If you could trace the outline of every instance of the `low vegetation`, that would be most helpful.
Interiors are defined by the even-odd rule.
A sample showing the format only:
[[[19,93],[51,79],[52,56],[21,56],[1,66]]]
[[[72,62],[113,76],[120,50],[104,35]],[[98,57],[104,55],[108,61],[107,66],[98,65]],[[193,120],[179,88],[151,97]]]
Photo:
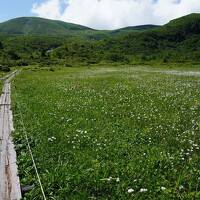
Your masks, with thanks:
[[[163,68],[119,66],[117,67],[80,67],[60,69],[53,68],[27,69],[17,76],[13,84],[12,92],[15,130],[14,137],[18,155],[21,184],[26,185],[34,185],[34,189],[23,198],[26,199],[42,199],[41,193],[29,153],[26,146],[25,133],[27,133],[38,169],[47,199],[63,200],[68,199],[137,199],[192,199],[200,199],[199,179],[200,175],[199,165],[200,159],[199,155],[200,147],[200,105],[199,101],[200,73],[198,67],[190,69],[178,68]],[[22,124],[24,124],[26,131],[24,131]]]

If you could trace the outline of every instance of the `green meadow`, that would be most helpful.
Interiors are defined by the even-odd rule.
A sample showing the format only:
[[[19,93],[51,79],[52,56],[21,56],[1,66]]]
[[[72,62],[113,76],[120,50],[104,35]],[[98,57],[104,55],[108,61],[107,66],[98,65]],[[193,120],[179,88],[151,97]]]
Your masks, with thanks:
[[[147,199],[160,200],[179,199],[200,199],[200,156],[199,152],[200,138],[200,70],[196,68],[168,68],[133,66],[126,66],[116,67],[102,66],[100,67],[79,67],[50,70],[46,68],[37,69],[31,68],[24,70],[16,77],[12,85],[12,99],[15,129],[14,136],[18,158],[20,180],[22,185],[34,185],[34,189],[25,195],[24,199],[43,199],[42,195],[27,147],[25,136],[27,134],[47,199],[60,200],[70,199],[74,200],[95,199],[103,200],[108,198],[113,200],[120,199],[124,200],[131,199],[139,200]]]

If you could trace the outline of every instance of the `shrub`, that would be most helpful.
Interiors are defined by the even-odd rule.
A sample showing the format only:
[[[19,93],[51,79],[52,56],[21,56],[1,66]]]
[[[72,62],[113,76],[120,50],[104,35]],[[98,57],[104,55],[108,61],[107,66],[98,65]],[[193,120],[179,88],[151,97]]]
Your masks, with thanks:
[[[10,68],[7,66],[0,66],[0,71],[6,72],[10,72]]]
[[[68,63],[66,63],[65,62],[64,67],[72,67],[72,65]]]
[[[117,53],[112,53],[108,55],[107,58],[109,60],[115,62],[120,62],[127,61],[127,58],[123,55],[121,55]]]

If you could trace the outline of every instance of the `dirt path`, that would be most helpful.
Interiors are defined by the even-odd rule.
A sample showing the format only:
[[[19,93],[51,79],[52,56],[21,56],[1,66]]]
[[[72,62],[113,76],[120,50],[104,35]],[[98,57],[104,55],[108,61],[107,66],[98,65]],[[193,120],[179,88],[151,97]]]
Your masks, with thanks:
[[[11,91],[10,87],[10,83],[12,79],[18,72],[19,71],[15,71],[5,77],[4,81],[4,85],[2,94],[0,98],[0,200],[17,200],[21,199],[21,191],[20,187],[19,178],[17,174],[16,153],[14,149],[14,146],[12,142],[11,133],[13,129],[12,113],[11,108],[11,100],[10,95]]]

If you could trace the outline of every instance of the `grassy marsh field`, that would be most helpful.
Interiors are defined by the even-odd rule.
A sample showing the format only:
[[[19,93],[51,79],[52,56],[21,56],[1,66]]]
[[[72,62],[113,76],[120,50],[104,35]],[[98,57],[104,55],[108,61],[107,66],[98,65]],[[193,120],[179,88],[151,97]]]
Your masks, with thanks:
[[[61,200],[70,199],[74,200],[93,199],[137,199],[161,199],[165,200],[174,199],[200,199],[200,149],[200,70],[190,68],[188,72],[186,69],[141,67],[121,66],[123,67],[67,68],[53,71],[33,69],[24,70],[15,79],[12,86],[12,94],[15,130],[14,137],[18,155],[20,176],[22,185],[35,185],[34,189],[23,199],[42,199],[41,193],[27,148],[22,123],[25,125],[47,199]]]

